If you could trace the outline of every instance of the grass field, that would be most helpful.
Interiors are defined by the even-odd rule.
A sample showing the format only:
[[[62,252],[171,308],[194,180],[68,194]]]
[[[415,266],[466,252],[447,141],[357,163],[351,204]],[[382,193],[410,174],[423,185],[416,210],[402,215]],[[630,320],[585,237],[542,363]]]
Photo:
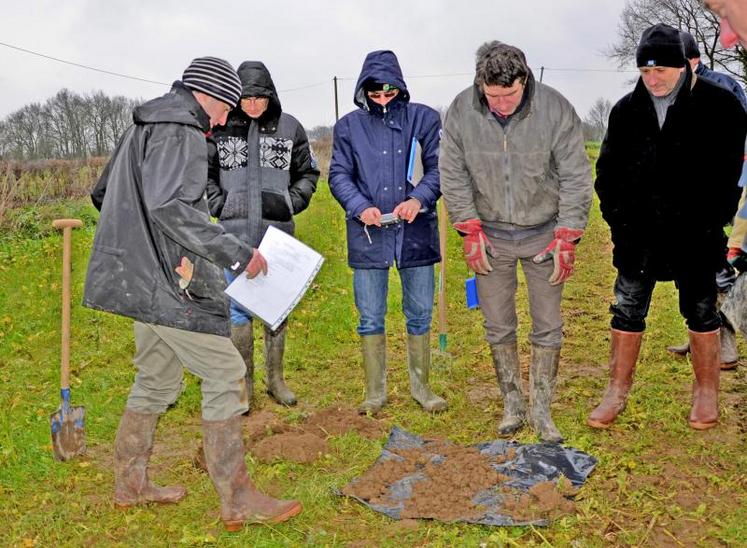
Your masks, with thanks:
[[[747,467],[746,418],[747,377],[744,366],[722,375],[721,425],[713,430],[695,433],[687,425],[692,374],[689,361],[672,359],[664,348],[686,336],[672,283],[661,283],[656,289],[635,383],[627,410],[608,432],[589,429],[584,422],[605,387],[612,280],[609,233],[595,204],[588,230],[578,251],[577,271],[564,290],[565,339],[553,412],[568,444],[598,456],[599,465],[577,497],[578,512],[542,528],[499,528],[421,521],[402,525],[332,493],[374,462],[384,441],[351,434],[330,439],[331,453],[310,466],[283,462],[261,464],[248,455],[250,472],[260,486],[275,495],[301,498],[306,509],[300,516],[281,526],[247,526],[241,533],[225,534],[218,518],[218,499],[207,476],[192,467],[191,456],[199,438],[199,385],[188,375],[185,393],[160,422],[151,476],[164,485],[178,480],[186,485],[190,494],[179,506],[149,506],[120,512],[112,506],[112,442],[133,376],[131,361],[134,347],[130,320],[79,307],[87,259],[95,228],[96,212],[82,199],[11,211],[15,229],[0,236],[0,546],[155,546],[216,544],[222,546],[453,546],[744,545],[747,540]],[[299,217],[298,236],[327,257],[321,274],[291,319],[286,357],[288,382],[302,402],[295,408],[280,408],[264,395],[261,373],[255,400],[257,408],[270,409],[291,422],[331,405],[356,405],[363,397],[363,382],[350,270],[346,266],[343,213],[322,182],[309,210]],[[389,312],[389,398],[382,420],[420,434],[444,436],[464,444],[493,439],[501,408],[500,398],[474,396],[495,387],[495,377],[483,335],[480,312],[465,309],[462,284],[466,274],[458,236],[450,230],[448,242],[448,357],[437,358],[432,376],[435,392],[448,396],[449,411],[428,417],[409,396],[405,364],[405,340],[398,277],[391,277]],[[86,226],[74,233],[72,334],[73,404],[86,406],[88,451],[86,457],[63,464],[52,460],[48,417],[58,406],[61,237],[48,224],[56,216],[80,217]],[[528,318],[523,284],[520,303],[522,361],[528,361]],[[528,429],[517,436],[523,442],[537,441]]]

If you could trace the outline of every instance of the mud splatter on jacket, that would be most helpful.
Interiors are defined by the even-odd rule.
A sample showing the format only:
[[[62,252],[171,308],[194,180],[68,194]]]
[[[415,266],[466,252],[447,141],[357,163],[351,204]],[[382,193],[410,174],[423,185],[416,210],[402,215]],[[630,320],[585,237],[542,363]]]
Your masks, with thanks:
[[[85,283],[83,304],[88,307],[133,318],[138,321],[193,331],[228,336],[230,332],[228,301],[223,292],[225,284],[222,268],[242,273],[251,258],[251,248],[210,221],[207,203],[204,197],[207,181],[207,147],[205,133],[209,128],[209,118],[189,90],[177,81],[170,92],[139,107],[133,113],[134,123],[124,134],[91,195],[94,204],[100,213]],[[185,256],[194,266],[192,279],[187,285],[175,271]]]

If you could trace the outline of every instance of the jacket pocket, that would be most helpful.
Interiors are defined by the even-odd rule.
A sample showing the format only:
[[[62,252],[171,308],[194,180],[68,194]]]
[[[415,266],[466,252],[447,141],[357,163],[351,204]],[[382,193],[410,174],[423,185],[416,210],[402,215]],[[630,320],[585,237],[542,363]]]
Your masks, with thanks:
[[[262,218],[271,221],[286,222],[292,220],[292,206],[289,193],[286,191],[277,192],[273,190],[262,190]]]
[[[240,218],[247,218],[249,213],[248,200],[248,194],[246,189],[233,189],[228,191],[220,217],[221,220]]]

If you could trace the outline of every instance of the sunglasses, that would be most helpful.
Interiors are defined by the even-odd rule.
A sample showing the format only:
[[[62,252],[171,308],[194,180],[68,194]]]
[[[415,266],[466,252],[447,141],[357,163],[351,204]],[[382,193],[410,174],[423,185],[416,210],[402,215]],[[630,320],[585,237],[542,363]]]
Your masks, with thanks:
[[[367,96],[372,99],[376,99],[385,98],[389,99],[395,97],[398,93],[399,90],[391,90],[389,91],[371,91],[367,92]]]

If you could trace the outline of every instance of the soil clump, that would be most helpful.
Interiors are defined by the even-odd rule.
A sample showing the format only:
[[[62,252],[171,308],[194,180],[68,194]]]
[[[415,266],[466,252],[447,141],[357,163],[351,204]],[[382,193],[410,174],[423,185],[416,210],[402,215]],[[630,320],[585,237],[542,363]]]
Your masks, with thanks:
[[[262,462],[269,463],[279,459],[305,464],[313,462],[323,455],[329,453],[329,447],[325,440],[313,434],[293,432],[287,432],[267,437],[251,448],[251,452]]]
[[[354,431],[365,438],[372,439],[380,438],[386,431],[383,425],[377,420],[364,416],[359,415],[355,409],[348,407],[337,407],[322,410],[312,415],[305,420],[302,427],[306,432],[327,436],[340,436]]]

